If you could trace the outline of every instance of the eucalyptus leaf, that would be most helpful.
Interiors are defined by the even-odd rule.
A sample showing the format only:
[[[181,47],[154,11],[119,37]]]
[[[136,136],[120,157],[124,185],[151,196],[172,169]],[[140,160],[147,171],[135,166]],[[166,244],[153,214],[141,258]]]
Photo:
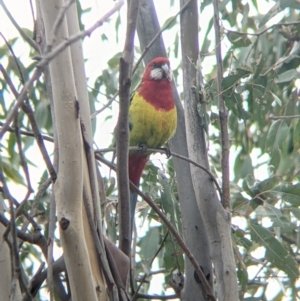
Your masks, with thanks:
[[[285,141],[288,136],[289,128],[286,123],[285,121],[279,120],[275,120],[277,121],[273,122],[269,129],[266,139],[266,150],[272,153],[275,149],[277,149],[281,147],[283,142]]]
[[[284,201],[289,203],[293,205],[300,206],[300,183],[294,184],[287,183],[283,183],[275,188],[274,189],[283,200]]]
[[[241,288],[242,291],[246,291],[248,280],[248,275],[247,271],[244,267],[243,265],[239,264],[237,266],[238,270],[237,268],[237,274],[238,278]]]
[[[244,77],[245,77],[251,74],[251,70],[248,69],[250,68],[237,68],[235,73],[233,74],[231,74],[224,78],[222,82],[222,86],[223,90],[227,90],[229,88],[233,88],[237,81]]]
[[[265,247],[266,251],[265,257],[270,261],[272,265],[285,272],[293,282],[297,278],[299,274],[298,270],[297,265],[293,258],[287,251],[279,241],[267,230],[261,226],[252,224],[250,226],[250,234],[252,239],[259,244]]]
[[[147,261],[152,260],[159,247],[160,228],[158,227],[150,227],[145,236],[140,239],[140,251],[139,253],[142,259]]]
[[[228,31],[228,32],[227,36],[230,42],[236,47],[246,47],[252,44],[251,40],[250,40],[246,34],[242,34],[235,32]]]
[[[167,180],[164,175],[160,172],[158,174],[158,178],[161,185],[162,185],[163,189],[161,192],[161,200],[163,209],[166,215],[174,227],[180,232],[181,232],[181,225],[179,211],[178,203],[172,192],[170,183]]]
[[[296,152],[297,151],[300,149],[300,118],[299,118],[296,123],[296,125],[293,132],[293,148]]]
[[[280,83],[289,82],[294,80],[300,77],[300,72],[296,69],[292,69],[278,75],[278,76],[275,80],[276,83]]]

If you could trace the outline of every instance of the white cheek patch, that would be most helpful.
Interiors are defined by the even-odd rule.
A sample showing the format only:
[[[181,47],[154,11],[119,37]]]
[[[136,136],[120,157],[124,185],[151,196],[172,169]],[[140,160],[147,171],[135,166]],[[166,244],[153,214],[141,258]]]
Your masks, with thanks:
[[[163,77],[163,73],[161,69],[162,68],[154,68],[156,69],[151,70],[150,74],[151,78],[153,78],[155,80],[161,80]]]

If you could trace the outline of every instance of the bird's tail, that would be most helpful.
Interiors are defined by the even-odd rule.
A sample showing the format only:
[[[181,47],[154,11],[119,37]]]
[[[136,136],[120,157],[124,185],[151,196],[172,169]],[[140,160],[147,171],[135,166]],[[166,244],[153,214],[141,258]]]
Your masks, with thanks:
[[[148,156],[145,154],[139,154],[135,153],[129,155],[129,159],[128,163],[129,169],[129,179],[137,186],[139,186],[139,184],[142,172],[147,162]],[[135,211],[137,200],[137,193],[131,190],[130,191],[130,211],[131,217],[130,215],[131,228],[131,232],[133,228],[134,217],[135,215]]]

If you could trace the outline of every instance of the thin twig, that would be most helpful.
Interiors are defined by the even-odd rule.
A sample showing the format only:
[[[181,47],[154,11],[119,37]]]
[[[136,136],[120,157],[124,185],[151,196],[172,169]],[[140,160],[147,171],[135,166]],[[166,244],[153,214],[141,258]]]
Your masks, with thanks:
[[[47,258],[47,241],[45,237],[41,234],[41,231],[36,229],[31,235],[25,232],[18,229],[16,229],[16,233],[17,237],[23,241],[36,245],[40,247],[45,258]],[[4,214],[0,213],[0,223],[7,227],[8,227],[10,222],[9,221],[5,216]]]
[[[140,191],[131,181],[130,185],[131,189],[132,189],[147,202],[149,206],[153,209],[175,238],[178,244],[192,264],[200,278],[204,287],[208,297],[213,301],[217,301],[216,300],[209,284],[206,278],[196,260],[191,252],[184,242],[182,238],[173,225],[172,225],[167,218],[161,211],[152,199],[152,198]],[[116,167],[110,162],[97,154],[96,153],[96,158],[100,161],[108,166],[113,170],[116,170]]]
[[[92,32],[100,26],[106,21],[117,11],[119,10],[124,3],[124,0],[120,0],[120,1],[116,3],[114,8],[113,8],[108,12],[101,18],[92,26],[90,28],[72,36],[68,39],[65,40],[54,48],[51,52],[40,58],[40,62],[38,63],[34,72],[30,79],[26,83],[22,89],[15,105],[8,116],[0,132],[0,139],[1,139],[12,121],[15,115],[19,108],[22,104],[27,95],[28,90],[32,87],[33,83],[40,77],[43,71],[43,67],[47,65],[50,61],[64,50],[69,46],[74,43],[78,40],[86,36],[90,36]]]
[[[34,11],[32,0],[29,0],[31,13],[32,18],[33,22],[34,25],[36,21]],[[35,29],[35,24],[34,27]]]
[[[49,53],[51,50],[56,40],[58,30],[62,23],[64,19],[66,12],[69,8],[75,1],[76,0],[69,0],[65,5],[61,7],[53,24],[50,37],[49,37],[45,52],[45,53]]]
[[[32,216],[25,210],[21,207],[22,203],[20,204],[11,194],[10,197],[12,200],[14,204],[17,208],[16,213],[16,217],[20,215],[22,213],[31,224],[34,230],[40,230],[40,226],[36,223]],[[5,193],[6,193],[3,187],[0,187],[0,192],[1,192],[6,196],[4,197],[8,198]],[[3,177],[4,180],[4,176],[3,173],[0,172],[0,181]]]
[[[4,239],[8,242],[8,245],[10,249],[11,257],[11,267],[12,277],[10,293],[10,300],[15,300],[16,298],[15,296],[17,292],[17,281],[19,280],[21,286],[21,268],[19,255],[19,251],[17,243],[17,233],[15,212],[13,198],[10,192],[3,174],[3,170],[2,159],[0,155],[0,181],[2,184],[4,193],[8,199],[9,203],[10,211],[10,221],[3,235]],[[11,232],[12,241],[13,242],[9,243],[9,237],[8,239],[9,232]]]
[[[222,191],[220,186],[214,175],[206,168],[203,166],[188,158],[179,154],[169,151],[170,155],[178,158],[188,162],[196,166],[204,171],[209,175],[216,186],[218,190],[220,197],[221,200],[222,198]],[[104,149],[99,149],[95,150],[95,154],[99,153],[97,154],[108,152],[115,152],[117,148],[102,148]],[[23,131],[25,130],[20,130],[20,134],[32,137],[35,137],[35,134],[33,132]],[[148,152],[156,153],[158,152],[164,154],[166,153],[165,150],[155,149],[147,149]],[[49,142],[54,142],[53,138],[49,136],[45,135],[41,135],[42,139]],[[128,149],[129,151],[134,150],[138,151],[141,148],[137,147],[129,147]],[[15,132],[14,128],[9,127],[7,131],[11,132]],[[294,116],[288,116],[291,118],[300,118],[300,116],[296,115]],[[272,115],[268,118],[273,120]],[[2,124],[4,123],[0,122],[0,126],[4,125]],[[276,115],[274,118],[275,119]]]
[[[24,200],[24,205],[25,205],[30,195],[33,191],[33,189],[31,185],[30,176],[26,159],[25,155],[23,151],[21,139],[19,130],[18,121],[18,116],[16,113],[14,124],[15,122],[15,132],[17,145],[20,158],[20,162],[24,173],[27,184],[27,192],[26,196]],[[0,34],[5,42],[5,43],[13,57],[17,67],[20,77],[22,85],[25,82],[24,77],[22,72],[17,58],[13,50],[13,49],[9,43],[2,34],[1,32]],[[11,80],[9,80],[8,84],[13,91],[16,92]],[[0,68],[3,74],[4,70],[5,71],[2,65],[0,63]],[[9,74],[5,74],[5,78],[7,79]],[[16,96],[18,94],[17,93],[14,95]]]
[[[20,159],[20,164],[24,172],[27,185],[27,194],[24,200],[26,200],[27,201],[31,193],[34,191],[31,184],[30,176],[27,163],[26,157],[23,150],[22,145],[21,137],[19,128],[18,123],[17,115],[16,114],[15,123],[15,129],[16,141],[18,149],[18,151]]]
[[[152,258],[149,264],[149,267],[151,267],[154,260],[162,249],[166,240],[168,236],[169,232],[167,232],[164,237],[158,249]],[[132,301],[136,301],[139,296],[139,294],[138,293],[143,283],[148,275],[149,274],[144,273],[144,274],[133,296],[132,297]]]
[[[42,136],[40,132],[35,118],[34,113],[29,103],[30,102],[26,103],[22,101],[21,103],[20,101],[20,105],[27,116],[31,125],[33,132],[42,155],[49,173],[53,182],[55,182],[56,178],[56,173],[53,166],[49,156],[43,140]],[[21,94],[19,95],[10,78],[1,64],[0,65],[0,69],[3,75],[11,90],[16,98],[19,98]],[[4,130],[6,122],[1,129]],[[28,97],[25,94],[24,97]]]
[[[180,235],[164,214],[163,214],[155,203],[150,197],[139,190],[138,189],[135,185],[131,184],[131,185],[136,191],[151,207],[154,210],[164,223],[172,234],[176,240],[178,244],[185,254],[187,258],[188,258],[195,269],[198,275],[201,280],[204,287],[207,295],[212,301],[216,301],[216,300],[209,284],[204,274],[192,253],[191,253],[189,249],[184,242],[181,236]]]
[[[2,33],[0,31],[0,34],[2,37],[5,43],[13,57],[15,62],[21,79],[21,83],[24,84],[24,79],[23,74],[21,70],[20,66],[13,50],[13,49]]]
[[[296,115],[284,116],[275,116],[271,114],[272,115],[269,115],[268,119],[271,120],[278,120],[289,119],[300,118],[300,115]]]
[[[172,295],[154,295],[142,294],[138,294],[137,297],[139,299],[143,299],[156,300],[154,299],[161,300],[170,300],[178,298],[178,296],[176,294]]]
[[[89,28],[83,31],[73,35],[59,44],[53,48],[51,52],[44,55],[39,59],[41,59],[37,66],[38,67],[43,67],[48,64],[51,60],[63,51],[69,46],[71,45],[80,39],[85,38],[83,37],[89,36],[99,27],[103,25],[103,23],[107,21],[115,12],[119,10],[124,3],[124,0],[121,0],[115,4],[114,8],[113,8],[105,14],[96,22]]]
[[[101,220],[100,219],[101,213],[99,209],[100,200],[99,200],[97,175],[96,172],[97,171],[93,172],[95,164],[95,161],[92,147],[89,143],[88,135],[82,118],[80,118],[81,133],[82,135],[87,164],[89,176],[90,189],[91,191],[93,208],[94,216],[93,220],[98,233],[103,233]],[[104,242],[102,236],[100,234],[99,238],[102,246],[103,249],[104,247]]]
[[[100,109],[91,114],[91,117],[89,118],[93,119],[99,114],[102,112],[111,105],[116,98],[119,94],[119,91],[117,91],[109,101]]]
[[[186,4],[182,6],[178,12],[166,23],[164,27],[162,27],[160,31],[157,32],[157,33],[147,46],[144,49],[140,57],[136,63],[134,68],[133,69],[132,74],[134,74],[143,58],[159,36],[160,36],[162,32],[168,28],[177,17],[177,16],[183,12],[186,8],[193,0],[191,0],[186,3]]]
[[[52,182],[51,178],[49,178],[43,182],[40,186],[38,192],[37,192],[31,205],[31,207],[29,215],[33,217],[36,215],[36,212],[41,200],[45,193],[48,188]],[[21,227],[21,231],[23,231],[25,232],[28,226],[28,221],[24,221]]]
[[[27,97],[28,90],[32,87],[33,83],[41,76],[42,72],[42,68],[37,67],[34,72],[30,79],[29,79],[23,87],[17,99],[17,101],[15,105],[10,111],[7,117],[5,122],[2,127],[0,133],[0,138],[1,140],[3,136],[7,130],[9,126],[23,102]]]
[[[32,137],[34,138],[35,136],[36,135],[32,132],[23,130],[19,130],[19,132],[20,134],[25,136]],[[41,136],[45,141],[54,142],[53,137],[52,137],[45,135],[41,134]],[[7,132],[15,133],[15,129],[12,127],[8,127],[7,130]],[[4,124],[4,123],[0,121],[0,126],[3,126]],[[2,65],[0,63],[0,70]]]
[[[292,51],[296,48],[292,48],[286,56],[280,57],[270,68],[269,67],[265,73],[261,74],[261,76],[265,76],[270,72],[275,70],[279,68],[283,65],[283,63],[291,59],[292,58],[297,56],[297,53],[294,51]],[[292,81],[293,83],[293,80]]]
[[[39,49],[38,46],[33,39],[30,38],[23,30],[15,20],[5,5],[3,0],[0,0],[0,3],[7,16],[15,27],[20,34],[29,45],[33,48],[34,48],[37,53],[39,53]]]
[[[299,25],[300,23],[300,21],[297,21],[293,22],[288,22],[278,23],[271,25],[271,26],[264,29],[257,33],[240,32],[240,31],[231,30],[224,28],[228,33],[234,33],[242,35],[247,35],[256,36],[258,37],[271,29],[275,27],[284,26],[288,26]]]
[[[220,197],[221,200],[222,198],[222,191],[220,186],[217,180],[210,170],[194,161],[186,157],[176,153],[172,152],[169,150],[168,149],[168,154],[171,156],[173,156],[190,163],[197,167],[201,169],[208,174],[218,190]],[[105,149],[101,149],[95,150],[95,154],[97,154],[105,152],[114,152],[115,150],[115,148],[103,148]],[[160,153],[164,154],[167,152],[163,149],[153,149],[149,148],[148,150],[147,148],[147,152],[152,153]],[[128,147],[129,151],[135,150],[138,151],[141,149],[138,147]]]

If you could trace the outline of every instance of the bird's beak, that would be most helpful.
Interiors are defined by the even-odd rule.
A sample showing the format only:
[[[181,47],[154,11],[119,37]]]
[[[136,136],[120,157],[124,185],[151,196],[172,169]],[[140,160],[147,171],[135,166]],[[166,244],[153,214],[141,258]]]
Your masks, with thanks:
[[[161,68],[163,72],[164,78],[167,78],[170,82],[172,79],[172,72],[170,68],[167,64],[163,64],[161,67]]]

